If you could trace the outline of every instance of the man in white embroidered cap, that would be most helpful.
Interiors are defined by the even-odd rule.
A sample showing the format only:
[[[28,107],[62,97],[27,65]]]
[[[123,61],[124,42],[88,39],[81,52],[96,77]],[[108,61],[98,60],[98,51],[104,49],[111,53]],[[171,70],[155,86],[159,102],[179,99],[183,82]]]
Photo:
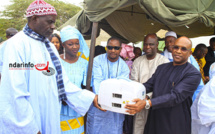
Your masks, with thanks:
[[[61,102],[65,101],[70,107],[83,116],[88,110],[92,102],[98,101],[94,94],[86,90],[82,90],[73,84],[69,82],[65,72],[61,65],[58,53],[54,45],[49,42],[48,38],[52,33],[55,27],[55,22],[57,14],[55,8],[42,0],[36,0],[28,7],[26,15],[28,22],[22,31],[13,36],[14,37],[6,42],[7,44],[4,51],[3,60],[4,64],[2,70],[2,80],[0,88],[0,133],[3,134],[45,134],[58,134],[61,132],[60,127],[60,110]]]

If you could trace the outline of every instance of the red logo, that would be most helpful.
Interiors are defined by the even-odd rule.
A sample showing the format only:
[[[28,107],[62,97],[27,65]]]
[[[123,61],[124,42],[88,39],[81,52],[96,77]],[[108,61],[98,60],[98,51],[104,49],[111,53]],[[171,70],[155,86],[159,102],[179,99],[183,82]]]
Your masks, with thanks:
[[[39,71],[47,70],[47,72],[51,72],[50,71],[48,67],[49,65],[49,61],[47,61],[47,65],[43,64],[45,63],[41,64],[37,64],[36,63],[35,68]],[[37,67],[45,67],[41,69],[40,69]]]

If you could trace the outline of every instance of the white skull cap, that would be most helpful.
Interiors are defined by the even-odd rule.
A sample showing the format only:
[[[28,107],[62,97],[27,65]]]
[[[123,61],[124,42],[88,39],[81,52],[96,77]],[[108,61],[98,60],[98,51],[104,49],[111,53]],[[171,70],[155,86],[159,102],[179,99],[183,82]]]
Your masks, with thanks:
[[[169,36],[171,36],[177,38],[177,34],[173,31],[170,31],[165,34],[165,38]]]

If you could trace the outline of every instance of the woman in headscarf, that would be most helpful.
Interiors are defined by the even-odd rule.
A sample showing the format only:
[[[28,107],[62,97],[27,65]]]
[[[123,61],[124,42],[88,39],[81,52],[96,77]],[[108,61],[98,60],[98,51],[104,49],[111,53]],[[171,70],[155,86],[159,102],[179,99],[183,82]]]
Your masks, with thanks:
[[[131,72],[133,61],[132,60],[135,56],[134,51],[133,53],[134,47],[130,46],[126,44],[122,43],[121,47],[122,47],[120,54],[120,57],[125,61],[128,66],[130,71],[129,76],[130,79]]]
[[[86,86],[86,79],[87,75],[88,61],[86,60],[89,56],[89,49],[83,37],[79,31],[75,28],[70,26],[67,26],[62,29],[60,33],[62,42],[63,42],[64,54],[60,55],[62,64],[67,74],[70,81],[80,88],[82,87],[82,85]],[[61,108],[61,124],[62,134],[80,134],[84,133],[84,117],[79,114],[69,107],[64,103]],[[84,57],[85,59],[81,58]]]

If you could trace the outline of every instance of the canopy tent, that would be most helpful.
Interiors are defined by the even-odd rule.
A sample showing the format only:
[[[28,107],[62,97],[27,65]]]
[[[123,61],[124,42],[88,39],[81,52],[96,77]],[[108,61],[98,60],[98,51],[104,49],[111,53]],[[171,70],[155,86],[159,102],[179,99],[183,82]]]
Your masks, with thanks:
[[[112,0],[85,0],[84,5],[84,9],[77,14],[62,26],[61,28],[67,25],[76,25],[86,39],[90,39],[92,30],[92,22],[99,22],[99,26],[97,36],[99,35],[100,28],[102,29],[112,36],[119,37],[125,43],[142,41],[145,35],[149,33],[155,33],[162,29],[175,31],[179,35],[184,35],[191,38],[196,37],[214,34],[215,16],[215,0],[183,0],[179,1],[173,0]]]
[[[179,36],[183,35],[189,37],[196,37],[214,34],[215,18],[215,1],[213,0],[171,0],[84,0],[84,10],[80,11],[77,15],[72,18],[60,28],[64,27],[66,25],[75,25],[85,37],[85,39],[90,39],[91,36],[90,61],[88,70],[87,85],[88,90],[89,88],[91,79],[94,49],[95,43],[96,38],[99,34],[100,29],[102,29],[112,36],[118,37],[125,43],[132,42],[134,43],[143,40],[146,34],[151,33],[155,33],[162,29],[175,31]]]

